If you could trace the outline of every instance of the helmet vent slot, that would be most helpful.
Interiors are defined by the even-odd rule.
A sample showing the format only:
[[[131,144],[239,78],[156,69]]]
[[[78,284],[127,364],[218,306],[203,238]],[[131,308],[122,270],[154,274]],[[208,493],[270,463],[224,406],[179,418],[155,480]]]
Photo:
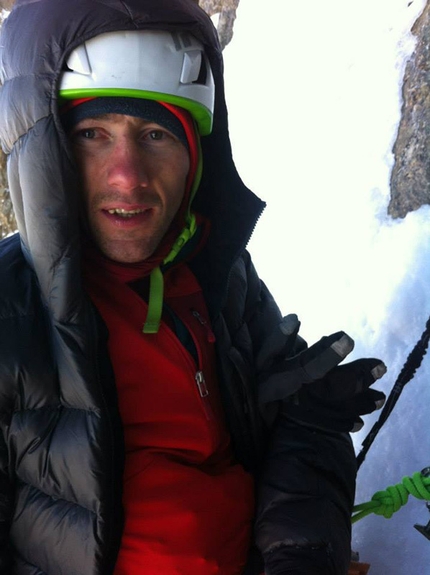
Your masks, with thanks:
[[[208,70],[206,61],[207,60],[203,57],[202,56],[200,69],[198,77],[194,82],[193,80],[193,84],[197,84],[206,85],[207,79]]]
[[[201,50],[191,50],[184,53],[183,57],[183,61],[181,74],[180,81],[183,84],[187,84],[200,83],[199,79],[201,75],[202,63],[204,60],[203,55]]]

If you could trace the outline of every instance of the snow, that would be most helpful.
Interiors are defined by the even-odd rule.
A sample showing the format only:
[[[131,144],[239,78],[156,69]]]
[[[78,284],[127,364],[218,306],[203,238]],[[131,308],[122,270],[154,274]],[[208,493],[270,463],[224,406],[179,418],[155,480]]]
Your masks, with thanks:
[[[425,5],[425,0],[310,0],[299,2],[273,0],[262,10],[259,0],[243,0],[239,6],[233,42],[225,49],[227,97],[234,156],[240,173],[248,186],[269,203],[249,247],[258,270],[274,294],[284,314],[296,312],[302,322],[302,335],[310,342],[342,328],[357,341],[352,357],[371,356],[383,358],[390,371],[377,387],[388,393],[405,361],[423,331],[430,314],[430,206],[426,206],[397,221],[387,216],[389,180],[393,162],[392,149],[400,120],[402,77],[416,40],[409,31]],[[395,409],[371,449],[358,474],[357,503],[369,500],[373,494],[430,465],[430,351],[414,378],[406,387]],[[360,554],[360,559],[371,564],[370,574],[385,575],[425,574],[430,572],[430,542],[412,526],[416,523],[427,525],[430,515],[423,502],[411,497],[407,505],[390,519],[370,515],[353,527],[353,546]],[[353,437],[357,451],[378,415],[367,416],[365,428]]]

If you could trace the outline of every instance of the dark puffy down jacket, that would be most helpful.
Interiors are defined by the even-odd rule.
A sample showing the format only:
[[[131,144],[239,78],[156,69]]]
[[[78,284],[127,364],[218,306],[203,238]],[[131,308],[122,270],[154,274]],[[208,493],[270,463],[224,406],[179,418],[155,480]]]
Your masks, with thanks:
[[[7,154],[10,189],[18,222],[19,234],[0,243],[0,573],[25,575],[106,575],[112,573],[120,542],[122,527],[121,491],[124,450],[114,379],[106,347],[107,331],[81,285],[77,170],[58,116],[57,85],[68,53],[86,39],[107,31],[150,28],[187,29],[204,43],[216,78],[216,102],[213,133],[203,139],[204,173],[194,208],[211,219],[210,239],[191,265],[202,286],[217,337],[220,382],[222,397],[237,457],[256,476],[261,496],[256,524],[256,541],[265,554],[269,574],[285,573],[278,567],[296,561],[307,575],[318,573],[344,575],[349,558],[350,514],[353,496],[355,471],[354,456],[348,436],[318,433],[280,420],[267,430],[255,401],[260,369],[255,360],[263,343],[280,321],[280,312],[263,283],[258,279],[245,247],[264,205],[242,182],[232,161],[223,88],[221,56],[216,33],[209,19],[193,0],[18,0],[3,27],[1,37],[0,141]]]

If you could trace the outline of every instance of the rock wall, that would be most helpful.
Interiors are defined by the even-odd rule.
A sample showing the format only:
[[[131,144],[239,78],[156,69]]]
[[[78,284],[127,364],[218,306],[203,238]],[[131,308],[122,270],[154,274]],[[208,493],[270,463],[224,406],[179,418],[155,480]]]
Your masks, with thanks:
[[[7,185],[6,166],[6,158],[2,151],[0,154],[0,239],[16,230],[16,224],[9,192]]]
[[[231,40],[233,36],[233,28],[236,17],[236,13],[240,0],[199,0],[200,6],[211,16],[219,13],[219,19],[217,29],[222,49],[224,49]]]
[[[7,178],[6,161],[6,157],[0,147],[0,239],[8,235],[16,230],[16,224],[9,192]],[[11,9],[15,0],[9,0],[7,1],[0,1],[0,11],[4,9],[7,10]],[[0,26],[3,19],[1,13],[0,15]]]
[[[394,218],[403,218],[409,212],[417,209],[424,204],[430,204],[430,29],[430,0],[429,0],[421,15],[412,28],[412,32],[417,38],[416,48],[406,68],[403,86],[403,103],[402,114],[397,137],[393,149],[395,160],[391,176],[391,197],[387,212]]]
[[[12,8],[15,2],[15,0],[1,0],[0,3],[0,9],[9,10]]]

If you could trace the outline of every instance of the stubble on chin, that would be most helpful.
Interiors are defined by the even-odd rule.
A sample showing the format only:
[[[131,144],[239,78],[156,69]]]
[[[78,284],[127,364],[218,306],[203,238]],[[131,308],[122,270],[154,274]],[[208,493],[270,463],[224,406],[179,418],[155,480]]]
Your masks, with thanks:
[[[99,237],[93,234],[92,237],[94,243],[102,254],[109,259],[118,263],[122,263],[129,264],[143,262],[153,255],[159,244],[154,238],[148,241],[144,239],[136,240],[111,240]]]

